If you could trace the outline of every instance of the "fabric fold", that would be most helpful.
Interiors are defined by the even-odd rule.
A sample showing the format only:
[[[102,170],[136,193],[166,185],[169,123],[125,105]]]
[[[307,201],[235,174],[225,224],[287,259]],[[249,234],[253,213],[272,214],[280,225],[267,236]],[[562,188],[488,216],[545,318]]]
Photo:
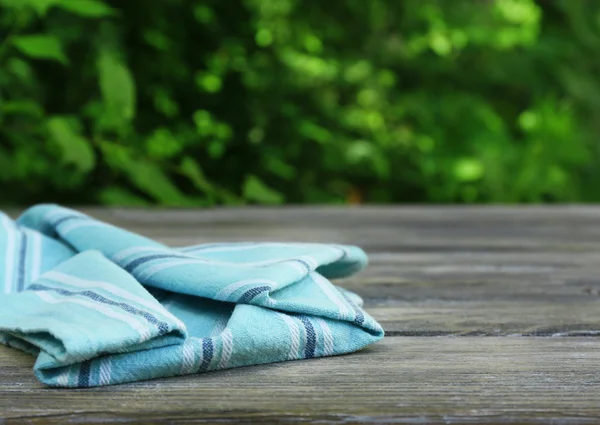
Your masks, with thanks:
[[[256,364],[342,354],[358,350],[382,338],[384,333],[379,324],[362,309],[360,297],[333,285],[329,279],[348,276],[365,267],[368,258],[358,247],[330,244],[269,243],[225,243],[172,248],[73,210],[53,205],[40,205],[28,209],[15,223],[1,215],[0,252],[0,275],[4,295],[0,295],[0,342],[38,356],[34,369],[39,381],[51,386],[84,387],[113,384]]]
[[[14,337],[18,337],[48,354],[56,361],[56,365],[66,365],[83,361],[103,354],[140,350],[181,343],[187,336],[185,325],[158,302],[132,277],[96,251],[87,251],[76,255],[62,263],[54,269],[43,274],[23,291],[0,300],[0,307],[3,331]]]

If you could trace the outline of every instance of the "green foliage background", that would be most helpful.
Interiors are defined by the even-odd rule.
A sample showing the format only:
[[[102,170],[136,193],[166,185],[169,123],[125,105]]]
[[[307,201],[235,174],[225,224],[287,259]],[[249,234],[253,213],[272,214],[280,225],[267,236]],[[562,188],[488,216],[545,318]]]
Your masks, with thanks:
[[[47,201],[76,204],[206,206],[215,204],[329,202],[587,202],[600,200],[600,3],[595,0],[245,0],[0,0],[0,203],[23,204]]]

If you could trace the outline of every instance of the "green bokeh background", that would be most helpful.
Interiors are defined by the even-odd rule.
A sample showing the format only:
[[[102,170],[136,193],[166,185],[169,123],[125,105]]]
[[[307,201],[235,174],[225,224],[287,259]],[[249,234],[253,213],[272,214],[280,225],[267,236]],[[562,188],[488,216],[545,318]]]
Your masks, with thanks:
[[[196,206],[256,203],[487,203],[600,202],[600,0],[89,0],[0,0],[0,204],[11,205],[51,202],[74,204]]]

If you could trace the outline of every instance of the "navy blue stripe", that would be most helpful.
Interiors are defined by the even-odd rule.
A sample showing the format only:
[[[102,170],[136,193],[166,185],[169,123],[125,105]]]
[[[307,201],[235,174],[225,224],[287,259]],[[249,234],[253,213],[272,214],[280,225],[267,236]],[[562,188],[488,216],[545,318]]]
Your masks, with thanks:
[[[141,264],[157,259],[172,258],[176,258],[189,259],[189,256],[173,254],[154,254],[152,255],[148,255],[140,257],[132,261],[123,268],[130,273]]]
[[[56,227],[61,224],[67,221],[75,219],[85,219],[89,217],[78,215],[68,215],[63,217],[51,223],[53,225],[52,226]]]
[[[289,261],[294,261],[299,262],[305,266],[308,272],[312,271],[312,267],[305,261],[300,259],[292,259]]]
[[[353,306],[355,313],[355,319],[354,321],[357,325],[362,326],[364,322],[364,316],[362,312],[361,312],[359,308],[353,305]]]
[[[25,272],[25,265],[27,245],[27,237],[25,233],[26,232],[22,232],[21,237],[19,255],[19,259],[17,273],[17,292],[20,292],[24,290]]]
[[[276,262],[276,264],[286,263],[292,261],[301,263],[307,270],[309,272],[311,272],[313,270],[310,264],[309,265],[306,261],[299,259],[294,258],[290,259],[287,259],[279,261]],[[265,264],[264,267],[268,267],[272,265],[274,263],[267,263],[269,264]]]
[[[259,286],[261,287],[256,287],[251,289],[247,291],[239,298],[237,302],[242,303],[248,303],[254,299],[255,297],[264,292],[270,290],[270,286]]]
[[[312,324],[308,318],[304,316],[297,316],[302,322],[304,326],[306,335],[305,358],[310,358],[314,357],[316,348],[316,335],[315,330]]]
[[[80,372],[78,380],[78,386],[81,387],[88,387],[89,385],[91,370],[91,360],[87,360],[87,361],[82,362],[80,366]]]
[[[65,296],[83,296],[91,299],[97,302],[117,307],[131,314],[144,317],[149,323],[156,325],[159,330],[159,334],[163,335],[169,332],[169,325],[165,322],[159,320],[154,316],[147,312],[136,308],[128,304],[122,302],[118,302],[108,299],[101,295],[92,291],[87,290],[83,291],[71,291],[59,288],[48,287],[40,284],[33,284],[28,289],[36,291],[53,291]]]
[[[213,357],[214,351],[213,345],[212,338],[204,338],[202,343],[203,355],[203,359],[198,371],[198,372],[202,372],[207,370]]]
[[[343,296],[353,309],[355,313],[355,316],[354,323],[360,326],[363,325],[365,319],[363,314],[359,307],[355,305],[352,301],[347,295],[342,293]]]

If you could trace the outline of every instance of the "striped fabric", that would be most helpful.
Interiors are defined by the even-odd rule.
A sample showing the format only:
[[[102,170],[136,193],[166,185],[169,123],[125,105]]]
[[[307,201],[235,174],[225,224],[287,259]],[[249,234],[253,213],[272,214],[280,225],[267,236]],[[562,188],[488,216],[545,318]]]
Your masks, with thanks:
[[[361,308],[362,300],[356,295],[333,285],[329,279],[351,275],[365,267],[367,259],[363,251],[353,246],[287,243],[238,243],[208,244],[182,248],[172,248],[66,208],[53,205],[38,205],[29,209],[15,222],[0,212],[0,343],[37,355],[34,371],[41,383],[56,387],[92,387],[257,364],[342,354],[356,351],[383,338],[383,329]]]

